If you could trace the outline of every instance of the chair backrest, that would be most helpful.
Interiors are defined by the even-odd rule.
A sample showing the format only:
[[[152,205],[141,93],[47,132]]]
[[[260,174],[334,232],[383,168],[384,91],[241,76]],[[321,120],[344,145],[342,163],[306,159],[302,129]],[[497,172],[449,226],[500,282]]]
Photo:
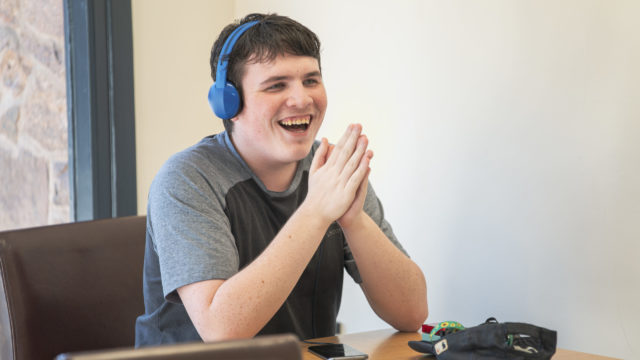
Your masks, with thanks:
[[[210,343],[195,343],[153,346],[134,349],[116,349],[112,350],[62,354],[58,356],[55,360],[207,360],[214,359],[237,360],[302,360],[301,346],[297,336],[290,334],[284,335],[271,335],[258,337],[251,339],[227,341]]]
[[[135,318],[144,311],[142,288],[142,276],[145,242],[146,220],[144,216],[137,216],[48,226],[19,230],[0,232],[0,358],[10,360],[51,360],[59,353],[116,347],[133,346],[135,339]]]

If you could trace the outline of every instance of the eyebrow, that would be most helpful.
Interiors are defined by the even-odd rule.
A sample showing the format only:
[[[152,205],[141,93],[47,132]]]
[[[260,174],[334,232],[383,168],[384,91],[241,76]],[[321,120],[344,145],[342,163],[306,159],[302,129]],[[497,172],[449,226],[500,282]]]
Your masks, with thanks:
[[[269,83],[285,80],[287,80],[291,78],[291,76],[273,76],[268,78],[260,83],[262,85]],[[318,77],[322,77],[322,75],[320,71],[314,71],[308,73],[303,76],[303,78]]]

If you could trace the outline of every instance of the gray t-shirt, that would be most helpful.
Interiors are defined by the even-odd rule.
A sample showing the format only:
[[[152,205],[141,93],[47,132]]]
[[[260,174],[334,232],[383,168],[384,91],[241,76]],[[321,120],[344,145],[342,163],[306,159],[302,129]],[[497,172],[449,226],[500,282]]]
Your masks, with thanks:
[[[282,192],[270,192],[249,168],[234,148],[227,133],[223,132],[203,139],[197,144],[173,156],[164,164],[151,185],[148,202],[146,246],[143,287],[145,302],[145,313],[136,320],[136,346],[201,340],[182,305],[176,290],[184,285],[211,279],[228,279],[260,255],[284,224],[306,197],[310,164],[318,142],[314,145],[308,156],[299,162],[294,178],[289,188]],[[359,283],[360,278],[352,256],[339,226],[334,222],[327,231],[321,244],[286,301],[259,334],[292,332],[302,339],[334,335],[337,315],[341,300],[343,268]],[[392,242],[404,252],[383,215],[382,207],[370,185],[364,208]]]

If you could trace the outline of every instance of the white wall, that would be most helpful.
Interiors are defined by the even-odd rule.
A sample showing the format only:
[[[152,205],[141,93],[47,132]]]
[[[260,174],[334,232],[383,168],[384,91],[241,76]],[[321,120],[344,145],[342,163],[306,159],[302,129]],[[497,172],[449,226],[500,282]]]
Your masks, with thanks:
[[[326,0],[322,2],[239,0],[234,2],[229,20],[254,11],[274,11],[301,21],[317,33],[323,42],[323,71],[330,101],[322,135],[336,140],[349,122],[362,122],[375,152],[371,179],[399,238],[427,276],[431,321],[456,320],[470,327],[493,315],[501,321],[524,321],[559,330],[559,347],[631,359],[640,357],[640,179],[640,21],[640,2],[631,1],[403,1],[385,2]],[[163,142],[172,142],[176,131],[192,130],[184,148],[210,131],[198,130],[195,122],[211,123],[202,88],[188,101],[157,102],[158,112],[171,112],[175,127],[169,133],[136,129],[154,136],[146,143],[138,143],[139,152],[157,153],[152,162],[160,164],[168,155]],[[357,287],[347,279],[339,318],[350,332],[386,327],[371,311]],[[172,40],[163,45],[167,51],[177,51],[182,42],[195,42],[188,22],[183,30],[176,27],[166,31]],[[208,70],[202,75],[175,85],[174,92],[187,92],[200,80],[204,89],[209,85]],[[212,39],[220,30],[197,30],[209,34],[203,48],[205,65]],[[146,121],[139,111],[139,76],[136,72],[137,122]],[[204,107],[202,115],[180,115],[196,107]],[[173,78],[176,66],[161,71]],[[136,24],[138,16],[134,10],[134,37],[139,31]],[[147,183],[138,190],[146,195]],[[138,51],[134,50],[138,72]]]
[[[210,1],[206,0],[190,0],[186,2],[171,0],[133,0],[132,7],[136,133],[137,186],[138,214],[145,214],[149,186],[156,173],[169,156],[195,143],[205,136],[223,130],[222,122],[213,115],[206,100],[207,93],[212,81],[210,77],[209,56],[212,43],[225,25],[233,18],[233,0]]]

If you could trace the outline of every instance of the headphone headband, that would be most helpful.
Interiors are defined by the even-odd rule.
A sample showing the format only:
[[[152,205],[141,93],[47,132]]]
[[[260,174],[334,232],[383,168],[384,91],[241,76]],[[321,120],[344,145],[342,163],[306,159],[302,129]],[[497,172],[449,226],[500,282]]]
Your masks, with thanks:
[[[244,32],[259,22],[260,21],[251,21],[241,25],[234,30],[227,38],[222,48],[218,58],[218,62],[216,70],[216,79],[215,81],[216,87],[220,88],[224,87],[226,82],[227,76],[227,70],[229,59],[229,55],[237,41]]]
[[[260,21],[250,21],[239,26],[229,35],[224,43],[219,55],[216,70],[216,78],[214,83],[210,88],[208,95],[208,101],[215,114],[219,117],[226,120],[232,118],[239,112],[241,105],[241,96],[233,84],[227,81],[227,69],[229,61],[229,55],[240,36],[247,30]]]

